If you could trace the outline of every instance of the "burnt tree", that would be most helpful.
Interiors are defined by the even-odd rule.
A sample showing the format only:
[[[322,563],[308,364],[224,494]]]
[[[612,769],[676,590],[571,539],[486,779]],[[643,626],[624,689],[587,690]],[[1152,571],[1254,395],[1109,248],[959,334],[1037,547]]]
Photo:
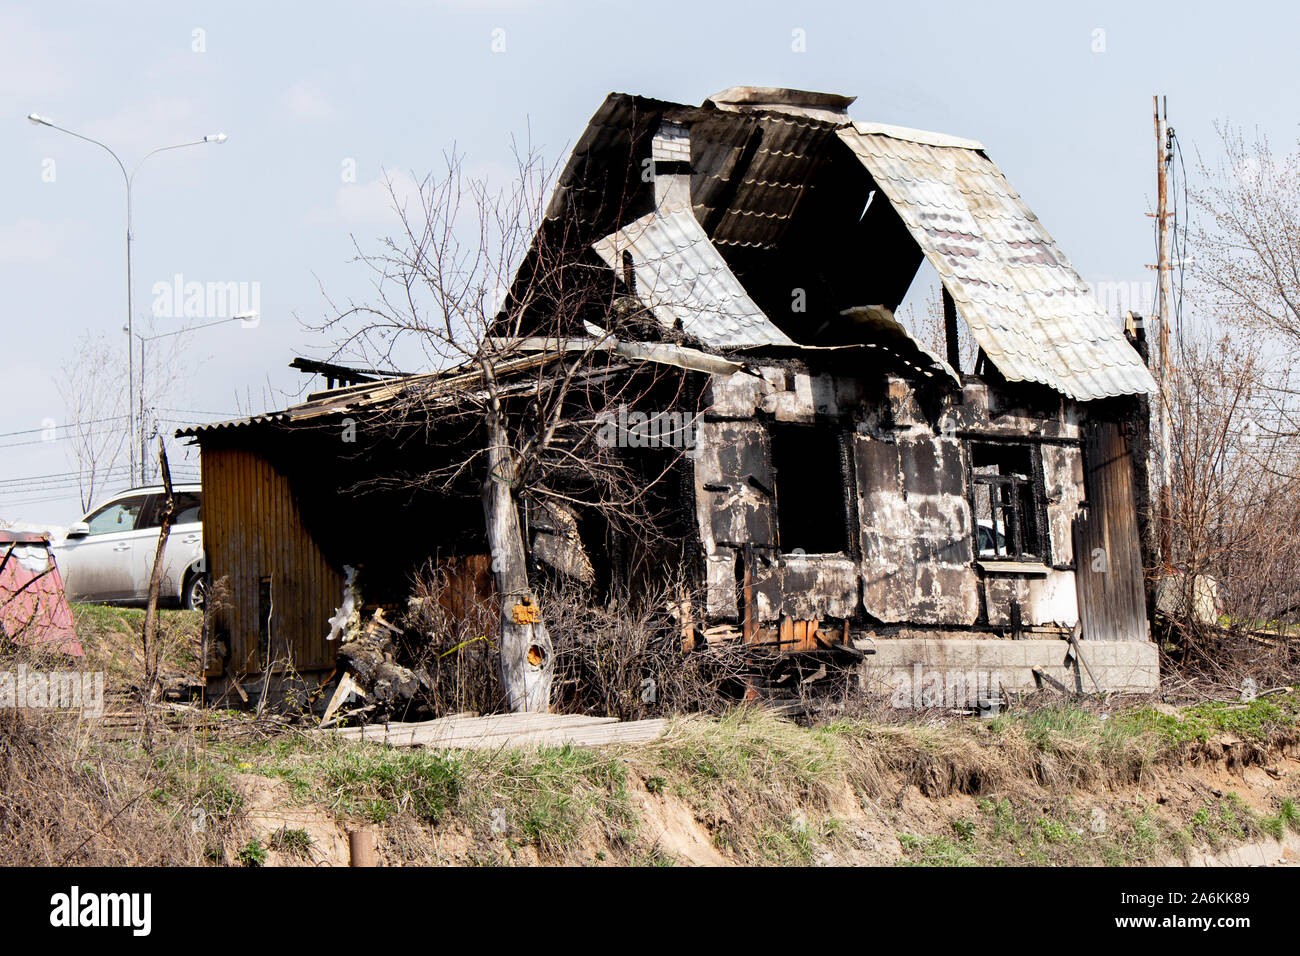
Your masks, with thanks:
[[[593,514],[612,535],[644,544],[631,549],[643,560],[664,531],[652,514],[684,448],[647,462],[602,439],[601,424],[622,408],[651,401],[655,411],[690,403],[689,370],[622,342],[620,334],[652,324],[621,278],[592,255],[589,245],[627,215],[624,197],[611,197],[608,222],[586,223],[544,212],[542,200],[554,178],[533,153],[518,153],[514,180],[502,190],[465,176],[458,157],[450,156],[444,175],[425,178],[405,201],[391,182],[389,191],[401,225],[397,235],[381,239],[378,252],[357,251],[355,259],[370,271],[376,295],[371,302],[331,305],[333,316],[323,326],[338,341],[334,355],[390,367],[425,364],[446,373],[378,413],[380,428],[470,433],[476,437],[404,479],[413,488],[464,489],[467,478],[479,481],[484,535],[500,602],[499,641],[502,685],[513,711],[544,711],[549,708],[554,661],[544,610],[532,585],[526,525],[532,511],[560,516],[568,523]]]

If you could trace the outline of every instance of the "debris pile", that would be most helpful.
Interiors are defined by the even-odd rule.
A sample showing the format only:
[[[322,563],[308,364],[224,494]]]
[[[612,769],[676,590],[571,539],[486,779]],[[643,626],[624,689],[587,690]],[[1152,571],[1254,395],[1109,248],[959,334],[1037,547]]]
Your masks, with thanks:
[[[358,716],[364,713],[367,719],[396,714],[406,718],[411,710],[420,706],[420,692],[432,689],[431,680],[422,669],[412,669],[396,662],[400,653],[399,640],[403,632],[384,618],[383,608],[378,608],[364,623],[359,614],[354,614],[355,626],[343,631],[337,659],[345,673],[324,717],[327,722],[351,696],[365,697],[369,703],[339,716]]]

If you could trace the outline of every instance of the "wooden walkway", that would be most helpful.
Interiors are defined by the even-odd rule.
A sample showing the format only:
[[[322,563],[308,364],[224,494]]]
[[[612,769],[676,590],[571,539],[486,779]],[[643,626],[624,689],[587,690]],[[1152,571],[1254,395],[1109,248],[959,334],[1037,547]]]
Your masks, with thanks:
[[[436,748],[491,749],[574,746],[579,747],[647,743],[664,734],[667,722],[663,718],[621,722],[615,718],[551,714],[505,714],[485,716],[453,716],[422,722],[380,724],[318,731],[345,739],[371,741],[399,747],[420,746]]]

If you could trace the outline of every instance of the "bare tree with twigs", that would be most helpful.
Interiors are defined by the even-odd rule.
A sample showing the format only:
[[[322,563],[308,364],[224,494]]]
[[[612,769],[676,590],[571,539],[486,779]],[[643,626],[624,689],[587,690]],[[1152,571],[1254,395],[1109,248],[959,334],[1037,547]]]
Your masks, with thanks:
[[[130,437],[126,426],[128,398],[115,351],[110,350],[106,337],[86,333],[77,339],[74,356],[63,368],[56,387],[64,403],[70,452],[77,474],[80,504],[83,511],[88,510],[106,485],[119,473]]]
[[[1242,329],[1260,333],[1292,350],[1300,346],[1300,150],[1280,156],[1262,136],[1248,143],[1241,130],[1227,124],[1218,127],[1222,153],[1216,162],[1201,161],[1197,169],[1202,185],[1189,193],[1199,218],[1194,238],[1196,279],[1203,295],[1225,319]]]
[[[1290,409],[1274,401],[1274,386],[1285,374],[1273,371],[1256,343],[1240,343],[1231,335],[1189,331],[1182,340],[1177,368],[1171,379],[1171,447],[1174,490],[1172,524],[1175,565],[1183,572],[1169,585],[1176,593],[1164,602],[1186,634],[1192,634],[1191,622],[1222,611],[1231,625],[1252,629],[1283,618],[1300,607],[1300,496],[1300,444],[1286,433]],[[1213,669],[1217,664],[1193,644],[1191,651]],[[1216,583],[1213,591],[1204,590],[1208,580]]]
[[[323,326],[339,343],[335,354],[362,359],[375,367],[395,367],[412,355],[459,383],[449,392],[436,380],[426,388],[413,388],[383,414],[389,425],[422,421],[441,429],[468,422],[478,438],[449,452],[444,463],[400,479],[415,486],[448,488],[472,475],[481,489],[485,534],[500,604],[499,634],[502,683],[512,710],[545,711],[550,705],[555,651],[529,575],[523,521],[536,520],[571,528],[581,516],[597,515],[611,535],[630,542],[626,559],[646,574],[654,572],[654,550],[666,533],[657,511],[688,443],[652,457],[630,456],[602,437],[601,423],[622,408],[652,399],[656,409],[695,407],[687,376],[682,369],[637,360],[620,336],[654,326],[626,283],[589,256],[590,236],[577,217],[546,217],[543,203],[555,178],[534,150],[517,150],[513,180],[499,189],[466,173],[460,156],[448,156],[442,175],[425,177],[407,200],[389,185],[400,227],[373,252],[356,247],[356,259],[371,276],[371,301],[332,306],[333,317]]]
[[[1300,152],[1279,158],[1263,138],[1249,144],[1240,131],[1227,124],[1219,128],[1222,152],[1216,161],[1197,165],[1199,185],[1188,192],[1194,222],[1186,222],[1184,256],[1191,255],[1185,310],[1179,309],[1180,333],[1172,350],[1170,388],[1174,558],[1180,570],[1174,599],[1163,602],[1187,640],[1185,646],[1199,667],[1214,673],[1231,664],[1201,645],[1195,622],[1221,610],[1231,631],[1285,633],[1285,622],[1300,609],[1300,391],[1294,379],[1293,356],[1300,343]],[[1212,581],[1213,593],[1200,590]]]
[[[72,357],[65,363],[55,384],[64,405],[69,453],[77,475],[79,501],[83,512],[89,509],[108,487],[124,477],[129,442],[133,440],[127,427],[129,394],[119,350],[105,335],[86,332],[77,339]],[[172,392],[182,375],[183,336],[166,337],[148,356],[148,369],[142,369],[142,406],[139,410],[143,422],[145,409],[160,403]]]

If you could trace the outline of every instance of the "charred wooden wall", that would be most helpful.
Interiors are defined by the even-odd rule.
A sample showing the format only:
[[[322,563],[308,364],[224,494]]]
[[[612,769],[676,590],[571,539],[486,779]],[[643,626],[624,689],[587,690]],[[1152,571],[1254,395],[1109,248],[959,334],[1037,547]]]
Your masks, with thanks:
[[[1116,422],[1117,408],[1084,408],[1038,386],[1007,388],[968,378],[961,390],[916,384],[892,375],[863,376],[859,370],[775,367],[714,379],[707,395],[707,413],[699,431],[695,473],[696,507],[710,618],[740,621],[751,615],[762,626],[783,620],[848,620],[889,633],[1015,632],[1024,625],[1058,634],[1080,621],[1076,571],[1090,551],[1076,548],[1075,523],[1087,499],[1106,513],[1106,533],[1126,536],[1111,580],[1093,589],[1116,609],[1107,634],[1125,628],[1129,639],[1147,636],[1129,592],[1140,593],[1142,581],[1131,468],[1125,462],[1085,478],[1085,424],[1097,415]],[[773,461],[772,429],[794,422],[839,433],[847,461],[813,460],[786,466],[841,470],[846,503],[828,498],[819,504],[826,512],[848,506],[850,535],[839,553],[794,554],[778,529],[782,476]],[[977,517],[972,506],[971,451],[975,444],[1032,448],[1042,558],[1031,562],[981,560],[976,548]]]
[[[1135,507],[1136,481],[1132,451],[1121,427],[1114,423],[1091,423],[1086,430],[1085,460],[1086,474],[1087,508],[1076,524],[1076,548],[1079,558],[1077,569],[1082,638],[1101,640],[1147,640],[1148,622],[1138,521]]]
[[[216,609],[214,635],[228,646],[227,674],[236,677],[261,673],[267,661],[289,660],[298,671],[332,667],[336,647],[324,639],[330,630],[329,619],[342,598],[343,576],[329,563],[304,525],[287,477],[263,457],[245,449],[205,448],[201,460],[204,495],[204,544],[212,582],[225,581],[225,604]]]

